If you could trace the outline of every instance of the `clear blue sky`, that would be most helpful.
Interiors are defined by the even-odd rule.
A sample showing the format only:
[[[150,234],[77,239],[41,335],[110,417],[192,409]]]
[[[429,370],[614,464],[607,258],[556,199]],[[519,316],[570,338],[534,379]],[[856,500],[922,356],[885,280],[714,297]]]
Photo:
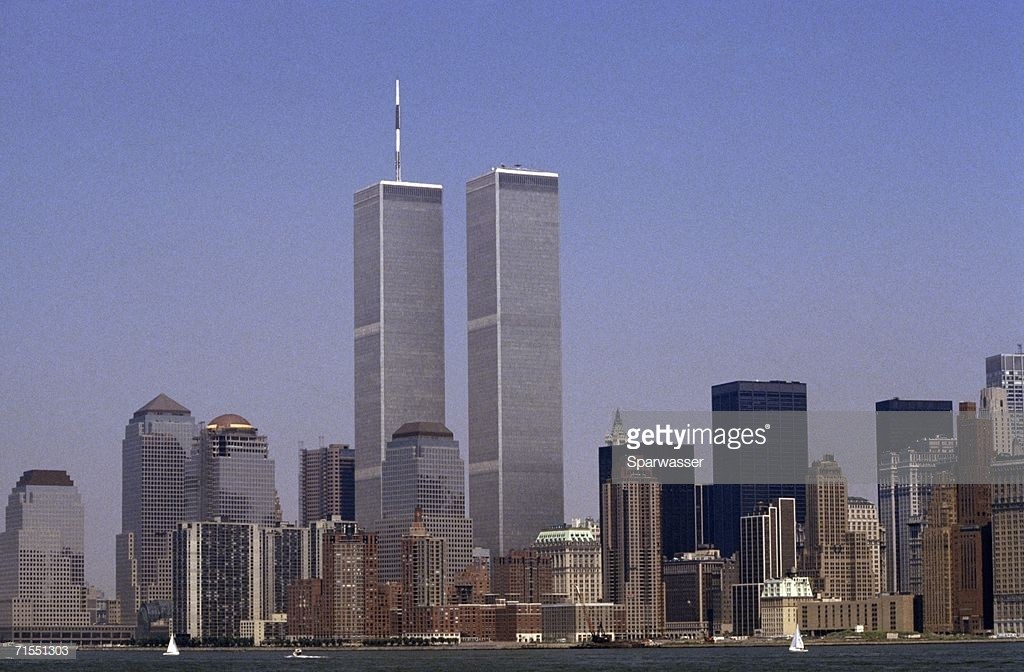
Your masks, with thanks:
[[[392,80],[403,79],[403,177],[445,184],[448,421],[465,449],[466,403],[464,182],[499,163],[520,163],[561,173],[567,516],[596,513],[594,448],[608,430],[614,409],[706,409],[712,384],[738,378],[785,378],[808,382],[811,409],[869,410],[873,401],[891,396],[974,399],[984,382],[983,358],[1024,341],[1024,189],[1024,6],[1020,3],[475,3],[74,3],[9,1],[0,4],[0,442],[0,491],[27,468],[66,468],[81,488],[87,511],[88,578],[112,589],[114,539],[120,519],[120,441],[130,413],[163,390],[203,419],[237,411],[269,435],[286,516],[296,515],[297,442],[352,441],[352,348],[351,201],[354,190],[392,174]]]

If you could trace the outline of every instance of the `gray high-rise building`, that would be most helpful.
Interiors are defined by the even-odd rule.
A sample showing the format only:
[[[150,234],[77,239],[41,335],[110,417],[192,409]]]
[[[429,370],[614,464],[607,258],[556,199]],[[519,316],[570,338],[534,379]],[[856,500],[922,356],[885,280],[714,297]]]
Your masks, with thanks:
[[[937,458],[932,454],[951,450],[954,424],[951,401],[892,398],[875,403],[877,476],[879,520],[886,533],[885,588],[888,593],[920,593],[921,562],[920,555],[920,535],[927,504],[921,488],[928,487],[925,482],[917,480],[920,473],[929,473]]]
[[[171,533],[185,517],[184,486],[184,464],[197,432],[196,422],[186,407],[161,393],[134,413],[125,428],[125,437],[122,443],[122,533],[117,537],[116,556],[116,589],[122,612],[122,622],[134,624],[139,608],[145,603],[159,601],[169,605],[171,597]]]
[[[905,450],[889,453],[889,464],[879,464],[878,490],[880,522],[885,531],[886,545],[886,592],[899,593],[920,595],[923,591],[924,562],[922,543],[934,481],[937,475],[951,468],[956,460],[957,440],[944,435],[919,440]]]
[[[331,444],[314,449],[301,449],[300,454],[299,499],[300,525],[305,526],[317,520],[331,520],[335,515],[346,521],[355,521],[355,495],[354,488],[355,452],[345,444]]]
[[[356,192],[354,197],[353,258],[354,286],[354,343],[356,487],[355,516],[362,525],[370,528],[381,516],[381,466],[387,440],[404,423],[414,421],[445,422],[443,251],[442,186],[396,181],[383,181]]]
[[[84,577],[84,510],[78,490],[66,472],[49,470],[29,470],[22,475],[9,495],[6,511],[4,532],[0,534],[0,639],[10,640],[17,636],[22,641],[48,641],[47,633],[84,628],[89,625],[89,614],[86,608],[86,587]]]
[[[185,466],[186,521],[210,521],[218,519],[224,522],[245,523],[272,526],[280,523],[281,511],[275,484],[275,462],[269,457],[267,436],[259,435],[256,428],[246,419],[236,414],[225,414],[215,418],[205,425]]]
[[[499,557],[511,549],[529,546],[540,530],[563,521],[563,465],[558,174],[517,169],[497,168],[467,183],[467,233],[469,460],[470,514],[474,521],[475,542]]]
[[[445,540],[446,575],[453,578],[471,562],[473,542],[472,523],[466,516],[465,497],[465,467],[452,432],[440,423],[413,422],[405,424],[394,433],[386,448],[386,457],[382,465],[382,499],[383,515],[378,523],[379,575],[382,581],[401,581],[401,540],[409,531],[419,510],[423,526],[431,537]]]
[[[986,387],[999,387],[1006,390],[1006,410],[1010,417],[1010,430],[1013,436],[1013,454],[1024,454],[1024,354],[1019,352],[1014,354],[1000,354],[986,357]]]

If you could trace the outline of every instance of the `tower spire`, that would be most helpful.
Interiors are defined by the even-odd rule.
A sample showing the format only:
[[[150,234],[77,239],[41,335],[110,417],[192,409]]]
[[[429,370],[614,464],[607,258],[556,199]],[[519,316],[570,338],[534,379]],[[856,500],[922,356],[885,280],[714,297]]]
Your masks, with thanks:
[[[621,417],[620,410],[616,409],[611,432],[605,437],[606,445],[618,446],[626,444],[626,434]]]
[[[399,80],[396,78],[395,93],[395,167],[396,181],[401,181],[400,137],[400,91]]]

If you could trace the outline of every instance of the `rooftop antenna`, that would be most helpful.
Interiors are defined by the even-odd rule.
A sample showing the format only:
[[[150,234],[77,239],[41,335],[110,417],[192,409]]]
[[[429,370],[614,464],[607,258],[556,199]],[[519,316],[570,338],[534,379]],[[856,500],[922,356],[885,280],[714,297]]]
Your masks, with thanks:
[[[395,92],[395,167],[396,181],[401,182],[400,136],[400,95],[399,80],[396,79]]]

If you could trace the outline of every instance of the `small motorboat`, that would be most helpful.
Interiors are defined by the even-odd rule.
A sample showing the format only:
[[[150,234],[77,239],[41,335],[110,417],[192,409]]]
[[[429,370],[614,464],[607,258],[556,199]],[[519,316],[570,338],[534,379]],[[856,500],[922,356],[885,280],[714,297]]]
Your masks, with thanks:
[[[326,658],[325,656],[304,654],[302,648],[295,648],[291,654],[285,657],[287,658],[306,659],[322,659]]]

